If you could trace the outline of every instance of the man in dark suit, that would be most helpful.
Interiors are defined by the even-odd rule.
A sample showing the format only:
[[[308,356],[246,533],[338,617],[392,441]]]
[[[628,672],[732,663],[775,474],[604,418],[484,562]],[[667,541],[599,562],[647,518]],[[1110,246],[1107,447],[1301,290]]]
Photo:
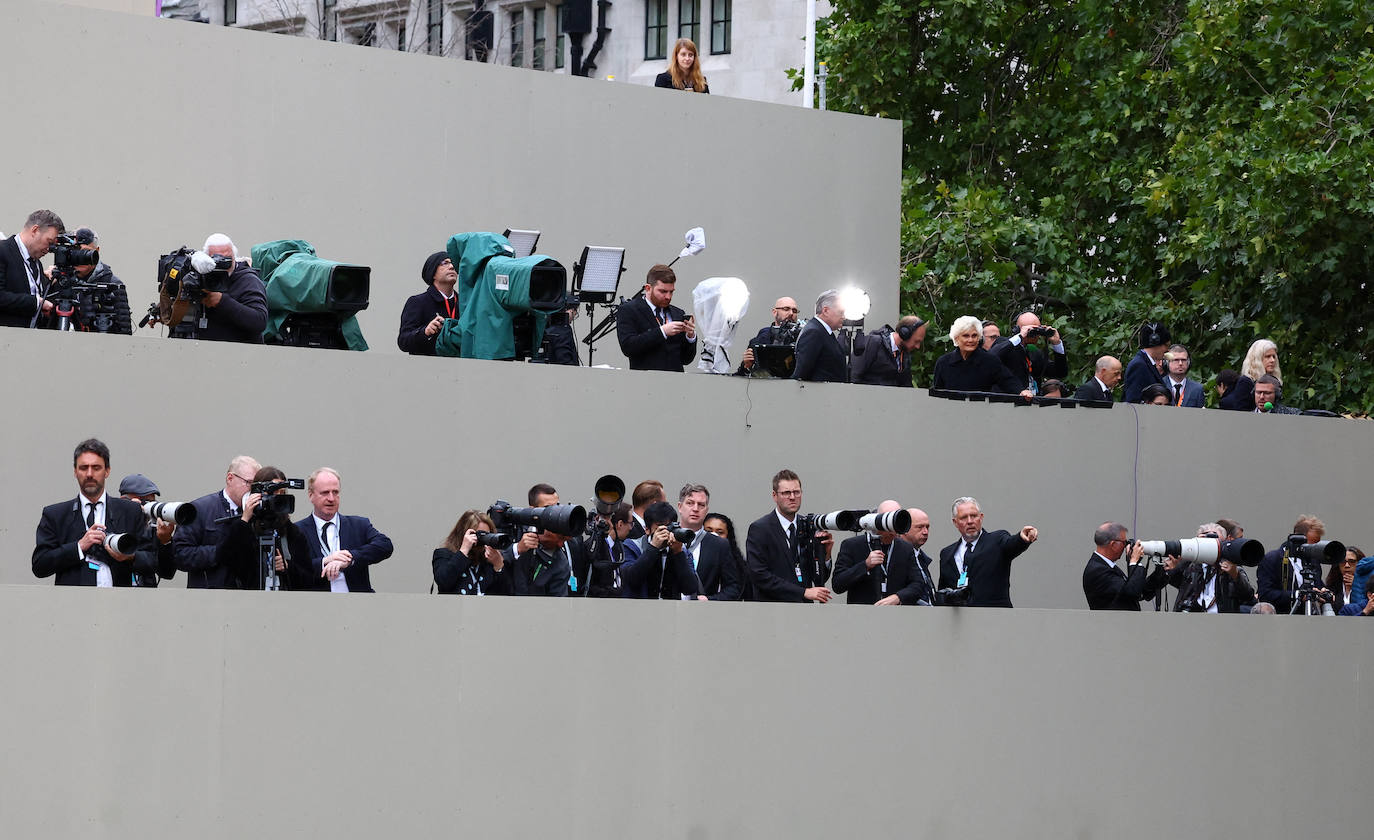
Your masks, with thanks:
[[[1179,561],[1171,557],[1166,559],[1164,568],[1168,571],[1168,582],[1178,589],[1174,610],[1181,612],[1238,613],[1254,605],[1256,599],[1254,590],[1245,572],[1231,560],[1221,559],[1214,563],[1203,563],[1195,561]],[[1197,537],[1224,540],[1228,538],[1227,530],[1217,523],[1206,523],[1198,527]]]
[[[809,602],[825,603],[830,600],[831,592],[824,585],[830,574],[830,558],[834,538],[826,531],[816,531],[813,536],[806,534],[796,521],[802,498],[801,481],[795,472],[783,468],[772,478],[772,496],[776,509],[750,524],[746,541],[746,563],[757,599],[762,601]]]
[[[18,234],[0,241],[0,326],[34,327],[39,315],[47,315],[53,311],[53,304],[42,297],[48,286],[40,262],[65,229],[62,220],[50,210],[35,210],[26,220],[23,228]]]
[[[1013,607],[1009,593],[1011,563],[1038,538],[1038,529],[1026,524],[1016,536],[1004,531],[985,531],[982,526],[983,514],[977,500],[971,497],[961,497],[952,504],[952,522],[961,535],[960,539],[941,550],[939,588],[946,589],[968,586],[968,606]]]
[[[696,352],[696,336],[694,324],[682,309],[671,305],[676,283],[675,274],[669,266],[659,264],[650,268],[642,296],[624,302],[617,311],[617,336],[620,347],[633,370],[653,370],[683,372],[683,366],[691,362]]]
[[[1042,326],[1040,319],[1034,312],[1023,312],[1014,322],[1015,331],[1009,336],[999,339],[991,350],[1014,376],[1022,387],[1028,388],[1035,394],[1040,395],[1045,378],[1063,379],[1068,373],[1066,353],[1061,336],[1055,328]],[[1044,351],[1036,345],[1043,339],[1048,349]]]
[[[935,605],[944,605],[943,596],[937,589],[930,572],[932,560],[923,550],[923,546],[927,543],[930,531],[930,522],[928,514],[920,508],[909,508],[908,513],[911,517],[911,528],[900,537],[913,547],[916,557],[916,567],[930,596],[931,603]]]
[[[506,551],[514,563],[517,574],[514,582],[515,594],[522,595],[563,597],[570,596],[585,597],[591,565],[591,558],[583,540],[570,538],[547,529],[525,533],[517,543]],[[546,483],[537,483],[527,491],[527,502],[530,507],[545,507],[560,504],[559,495],[554,487]]]
[[[1272,604],[1278,614],[1286,614],[1303,611],[1303,604],[1298,600],[1302,579],[1301,569],[1303,561],[1290,555],[1285,541],[1285,545],[1266,553],[1258,566],[1257,572],[1258,600]],[[1307,545],[1319,543],[1324,535],[1324,523],[1314,515],[1304,514],[1298,518],[1290,534],[1302,537]],[[1324,586],[1318,585],[1315,592],[1331,594]]]
[[[459,307],[455,288],[458,278],[455,267],[445,251],[430,254],[423,265],[421,275],[428,288],[423,292],[408,298],[403,307],[397,340],[398,348],[412,355],[435,356],[436,340],[445,320],[459,318]]]
[[[848,538],[842,542],[833,573],[832,586],[837,594],[846,593],[847,604],[882,605],[913,605],[930,602],[931,595],[917,566],[916,550],[910,543],[892,533],[873,535],[864,533]],[[877,513],[893,512],[902,509],[898,502],[888,499],[878,506]]]
[[[1201,383],[1187,377],[1191,367],[1191,360],[1189,350],[1183,344],[1173,344],[1165,354],[1167,376],[1164,383],[1170,394],[1171,404],[1177,407],[1205,407],[1205,391]]]
[[[692,600],[707,598],[699,590],[700,585],[693,568],[693,557],[688,551],[688,546],[676,538],[669,527],[678,516],[673,506],[665,502],[654,502],[645,510],[646,534],[634,543],[633,556],[622,567],[625,597],[641,599]]]
[[[1151,322],[1142,326],[1138,333],[1139,351],[1126,366],[1123,402],[1130,403],[1140,403],[1143,390],[1151,384],[1166,385],[1160,366],[1170,342],[1171,336],[1169,330],[1161,323]]]
[[[307,480],[307,494],[314,510],[313,514],[295,523],[305,536],[310,555],[313,575],[322,591],[341,592],[374,592],[370,580],[369,568],[391,556],[394,550],[391,540],[373,526],[368,518],[361,516],[346,516],[338,513],[341,483],[339,475],[333,468],[322,467],[311,473]]]
[[[680,490],[677,517],[680,526],[694,532],[695,536],[687,551],[692,564],[695,580],[679,587],[681,596],[696,595],[699,599],[717,601],[735,601],[741,598],[742,582],[728,544],[725,540],[704,530],[704,521],[709,513],[709,491],[705,485],[688,483]]]
[[[1074,395],[1074,399],[1112,402],[1114,399],[1112,390],[1120,381],[1122,373],[1121,363],[1113,356],[1102,356],[1096,361],[1094,377],[1078,388]]]
[[[844,315],[838,290],[830,289],[821,293],[816,302],[816,317],[807,321],[798,338],[795,355],[796,363],[792,378],[804,381],[847,382],[846,349],[840,345],[836,331],[843,325]]]
[[[134,563],[136,553],[146,553],[145,529],[147,521],[138,503],[106,495],[105,486],[109,473],[109,449],[100,440],[89,439],[77,445],[74,454],[74,473],[81,491],[75,499],[47,506],[43,510],[36,533],[36,544],[32,556],[32,571],[38,579],[54,576],[56,585],[113,586],[131,586],[135,572]],[[132,534],[127,554],[106,545],[106,535]]]
[[[1267,373],[1262,375],[1255,381],[1252,392],[1254,404],[1254,413],[1267,414],[1297,415],[1301,413],[1298,409],[1282,404],[1282,386],[1280,381],[1272,375]]]
[[[762,328],[748,344],[735,375],[745,376],[756,373],[754,347],[759,346],[767,346],[782,343],[796,343],[796,334],[799,330],[798,321],[799,309],[795,300],[789,297],[781,297],[776,301],[772,311],[773,320],[770,325]]]
[[[1165,585],[1167,572],[1172,568],[1173,559],[1168,560],[1169,568],[1161,567],[1147,577],[1146,568],[1150,563],[1143,560],[1143,548],[1138,542],[1132,546],[1128,556],[1128,568],[1124,573],[1116,563],[1126,551],[1128,529],[1119,523],[1109,522],[1101,524],[1094,534],[1095,551],[1088,561],[1082,576],[1082,585],[1089,609],[1096,610],[1140,611],[1139,602],[1152,598]]]
[[[147,547],[141,547],[136,556],[134,586],[156,587],[161,580],[169,580],[175,576],[176,568],[172,544],[177,524],[157,518],[150,520],[146,526],[144,540]],[[136,473],[125,477],[121,482],[118,489],[121,498],[140,504],[157,501],[160,491],[155,483],[141,473]],[[143,569],[155,569],[155,573],[147,573]]]
[[[913,314],[902,318],[895,329],[887,325],[862,337],[856,342],[852,359],[852,381],[856,383],[912,388],[911,353],[921,348],[927,331],[926,322]]]
[[[229,521],[241,514],[243,498],[248,492],[260,467],[257,461],[250,456],[240,455],[232,459],[225,476],[223,489],[198,498],[191,502],[197,513],[195,521],[176,529],[172,543],[176,568],[187,573],[187,588],[225,588],[233,586],[230,568],[217,556],[219,547],[227,535]]]

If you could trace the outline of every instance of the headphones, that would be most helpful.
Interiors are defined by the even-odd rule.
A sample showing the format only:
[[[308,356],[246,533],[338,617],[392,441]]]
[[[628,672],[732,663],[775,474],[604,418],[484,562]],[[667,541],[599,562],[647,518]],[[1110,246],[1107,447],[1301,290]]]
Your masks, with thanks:
[[[915,323],[911,325],[898,327],[895,331],[902,341],[908,341],[915,334],[917,330],[928,323],[917,316]]]

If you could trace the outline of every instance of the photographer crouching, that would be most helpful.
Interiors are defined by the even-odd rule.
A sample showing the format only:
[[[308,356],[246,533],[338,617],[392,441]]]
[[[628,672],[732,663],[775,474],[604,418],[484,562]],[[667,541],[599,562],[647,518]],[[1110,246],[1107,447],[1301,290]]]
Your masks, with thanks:
[[[215,557],[216,564],[228,570],[228,587],[249,590],[310,590],[318,588],[309,559],[310,553],[305,536],[289,517],[294,511],[294,498],[287,490],[304,488],[301,480],[289,480],[281,470],[272,466],[264,466],[257,470],[247,493],[243,496],[241,513],[227,524]]]
[[[44,329],[72,330],[132,335],[132,322],[126,287],[109,266],[100,260],[98,235],[90,227],[80,227],[71,235],[60,236],[51,249],[54,259],[51,281],[45,296],[53,305],[52,311],[38,319],[37,327]]]

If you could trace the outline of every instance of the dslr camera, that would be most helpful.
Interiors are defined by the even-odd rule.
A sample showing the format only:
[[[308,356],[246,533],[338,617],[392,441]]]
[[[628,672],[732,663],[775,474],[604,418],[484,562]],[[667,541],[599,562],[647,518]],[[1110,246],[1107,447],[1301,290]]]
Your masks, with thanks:
[[[587,523],[587,514],[585,508],[579,505],[563,504],[540,507],[517,508],[502,500],[497,500],[489,507],[487,512],[498,531],[509,536],[513,542],[527,531],[541,532],[546,530],[568,537],[582,535]]]

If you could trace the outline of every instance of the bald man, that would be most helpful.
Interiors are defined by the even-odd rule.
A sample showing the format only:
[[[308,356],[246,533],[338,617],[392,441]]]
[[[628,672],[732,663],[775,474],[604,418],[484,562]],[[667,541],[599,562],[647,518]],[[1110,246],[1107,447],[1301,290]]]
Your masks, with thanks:
[[[758,345],[767,345],[783,343],[787,336],[791,336],[789,343],[795,343],[798,328],[799,308],[795,300],[789,297],[780,297],[776,302],[772,310],[773,320],[769,326],[762,328],[749,343],[738,369],[735,375],[749,375],[754,372],[755,360],[753,348]]]
[[[1096,362],[1094,378],[1088,381],[1075,392],[1074,398],[1080,400],[1106,401],[1110,402],[1114,401],[1112,390],[1121,380],[1122,372],[1121,362],[1117,358],[1110,356],[1102,356]]]
[[[929,602],[930,593],[920,571],[916,565],[916,553],[912,544],[892,533],[871,534],[861,533],[844,541],[841,545],[831,582],[832,589],[838,594],[846,594],[847,603],[870,605],[912,605]],[[879,513],[895,512],[902,508],[898,501],[886,500],[877,507]]]

